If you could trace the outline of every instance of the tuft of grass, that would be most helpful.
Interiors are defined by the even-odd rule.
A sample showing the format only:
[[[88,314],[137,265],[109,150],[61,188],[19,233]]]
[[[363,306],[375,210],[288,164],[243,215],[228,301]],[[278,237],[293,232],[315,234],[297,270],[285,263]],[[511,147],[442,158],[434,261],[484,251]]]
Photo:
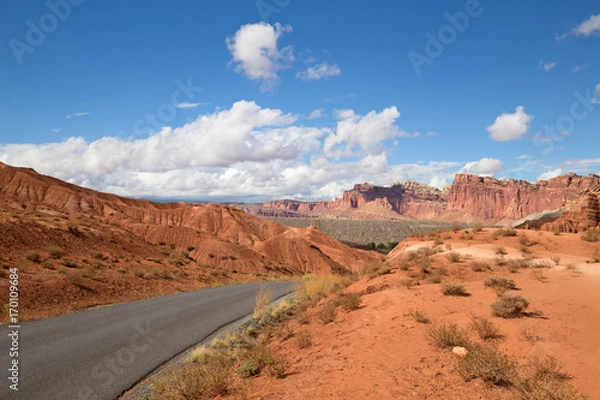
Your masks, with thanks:
[[[491,269],[489,264],[486,262],[471,262],[470,266],[473,271],[478,272],[482,272]]]
[[[302,283],[296,288],[296,297],[299,299],[309,300],[315,303],[333,292],[339,291],[345,287],[349,286],[353,280],[351,276],[331,275],[321,276],[311,275],[307,275],[302,279]]]
[[[448,281],[441,284],[441,290],[443,295],[448,296],[467,296],[470,294],[466,290],[464,286],[460,283],[456,281]]]
[[[441,348],[451,348],[457,346],[468,348],[471,348],[467,330],[460,329],[457,325],[453,323],[439,325],[435,324],[430,327],[429,328],[426,333],[427,337],[431,340],[434,345]]]
[[[518,380],[515,384],[517,390],[523,399],[532,400],[582,400],[587,398],[566,381],[571,379],[570,375],[563,371],[562,367],[556,359],[550,356],[541,359],[536,357],[529,361],[526,367],[526,374]]]
[[[64,250],[60,247],[56,245],[51,245],[47,247],[47,248],[50,258],[57,259],[61,259],[64,255]]]
[[[556,256],[551,256],[551,261],[555,264],[553,265],[558,266],[560,263],[560,257]]]
[[[485,229],[485,224],[481,222],[478,222],[474,224],[472,228],[473,233],[477,233],[483,231],[484,227]]]
[[[456,252],[450,252],[445,255],[448,260],[453,263],[458,263],[462,261],[462,257],[460,253]]]
[[[504,256],[508,254],[508,252],[505,248],[501,246],[497,246],[495,249],[495,254],[500,256]]]
[[[324,324],[328,324],[334,322],[336,315],[336,307],[334,303],[330,301],[331,302],[327,302],[320,312],[318,314],[319,320]]]
[[[531,327],[522,327],[519,331],[519,338],[524,341],[528,341],[529,342],[534,343],[541,340],[541,336],[538,336],[537,331],[535,328]]]
[[[513,279],[495,275],[492,275],[484,280],[484,286],[492,289],[499,295],[507,291],[516,289],[516,285]]]
[[[483,341],[498,339],[502,337],[499,328],[491,321],[483,317],[473,316],[471,322],[470,326],[478,335]]]
[[[302,332],[297,335],[296,339],[296,343],[298,347],[298,348],[302,349],[307,348],[312,346],[312,338],[309,332]]]
[[[32,250],[25,252],[25,257],[26,259],[35,263],[40,263],[41,261],[41,257],[39,253],[35,251],[30,251]]]
[[[261,285],[258,290],[255,298],[254,315],[256,317],[266,308],[267,308],[272,301],[272,292],[270,288],[266,286]]]
[[[362,303],[362,299],[359,293],[349,293],[341,296],[340,303],[341,308],[348,312],[359,309]]]
[[[420,323],[425,324],[429,322],[429,318],[426,315],[424,311],[420,309],[410,309],[408,315],[412,317],[416,322]]]
[[[242,378],[246,378],[257,375],[261,372],[261,369],[257,362],[251,359],[245,361],[238,367],[236,372],[238,376]]]
[[[585,241],[594,243],[600,241],[600,229],[588,229],[587,231],[582,234],[581,234],[580,238]]]
[[[486,382],[499,386],[503,386],[507,387],[512,385],[517,374],[517,363],[507,355],[494,348],[479,347],[471,349],[465,357],[461,361],[459,365],[459,373],[467,381],[477,378],[479,378]]]
[[[529,303],[526,299],[519,295],[504,293],[499,298],[497,302],[491,304],[492,314],[495,316],[503,318],[517,318],[521,317],[525,315],[525,311],[528,307]]]

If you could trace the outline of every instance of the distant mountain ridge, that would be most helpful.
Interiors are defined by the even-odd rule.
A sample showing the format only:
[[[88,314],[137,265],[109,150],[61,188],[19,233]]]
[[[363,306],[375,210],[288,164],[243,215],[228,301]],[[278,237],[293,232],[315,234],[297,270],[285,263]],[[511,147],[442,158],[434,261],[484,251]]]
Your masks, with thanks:
[[[523,180],[509,179],[501,179],[465,174],[456,174],[452,184],[442,190],[410,180],[402,183],[395,183],[388,187],[378,186],[367,183],[359,184],[344,192],[343,196],[332,201],[305,202],[290,200],[277,200],[266,202],[259,206],[248,207],[240,206],[244,210],[255,215],[270,216],[338,217],[360,219],[422,219],[467,222],[482,221],[505,224],[512,222],[541,211],[559,209],[593,186],[600,184],[600,176],[592,174],[585,176],[569,173],[563,176],[531,183]]]

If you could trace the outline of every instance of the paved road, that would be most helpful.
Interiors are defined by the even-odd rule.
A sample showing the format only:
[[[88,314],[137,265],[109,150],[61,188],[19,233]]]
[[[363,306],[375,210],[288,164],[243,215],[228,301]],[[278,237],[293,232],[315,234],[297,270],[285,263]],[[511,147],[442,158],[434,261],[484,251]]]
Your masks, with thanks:
[[[11,346],[10,330],[7,325],[0,325],[0,355],[1,399],[54,400],[71,400],[114,399],[168,360],[207,337],[220,327],[252,313],[257,291],[261,284],[254,283],[206,289],[78,312],[45,320],[22,323],[19,333],[19,392],[10,391],[8,377],[11,360],[8,353]],[[274,299],[293,291],[294,282],[273,282],[264,284],[271,288]]]

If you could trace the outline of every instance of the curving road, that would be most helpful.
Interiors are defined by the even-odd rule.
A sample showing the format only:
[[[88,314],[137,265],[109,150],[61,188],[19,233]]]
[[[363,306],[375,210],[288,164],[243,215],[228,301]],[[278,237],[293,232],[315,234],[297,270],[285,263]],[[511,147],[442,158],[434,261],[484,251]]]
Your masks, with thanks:
[[[18,398],[22,399],[69,400],[115,399],[161,365],[208,336],[221,327],[252,313],[258,288],[262,285],[269,285],[275,299],[293,291],[295,283],[291,282],[270,282],[218,287],[83,311],[49,319],[22,323],[19,332],[19,378],[18,393],[10,389],[8,377],[12,359],[8,355],[11,345],[10,328],[6,325],[0,325],[0,345],[2,380],[0,399]]]

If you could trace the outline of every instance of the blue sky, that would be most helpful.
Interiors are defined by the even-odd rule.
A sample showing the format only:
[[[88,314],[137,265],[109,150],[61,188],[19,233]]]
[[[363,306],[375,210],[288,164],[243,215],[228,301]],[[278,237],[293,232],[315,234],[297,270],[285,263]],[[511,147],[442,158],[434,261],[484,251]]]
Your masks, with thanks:
[[[331,199],[361,181],[384,185],[410,178],[442,188],[459,172],[537,181],[569,172],[600,174],[600,4],[596,1],[380,1],[247,0],[195,1],[95,1],[69,0],[29,1],[7,0],[0,7],[0,161],[37,170],[91,188],[134,197],[207,201],[258,201],[281,198]]]

